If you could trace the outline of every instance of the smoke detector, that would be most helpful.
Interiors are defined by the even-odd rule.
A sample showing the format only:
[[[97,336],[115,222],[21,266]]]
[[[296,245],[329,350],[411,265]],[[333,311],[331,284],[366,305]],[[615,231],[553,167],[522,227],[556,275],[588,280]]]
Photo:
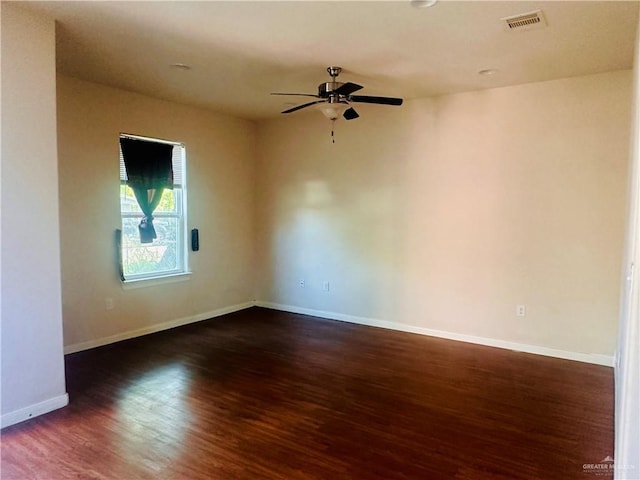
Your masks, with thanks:
[[[547,26],[547,23],[541,10],[534,11],[500,19],[504,22],[505,30],[510,31],[526,31],[534,29],[543,28]]]

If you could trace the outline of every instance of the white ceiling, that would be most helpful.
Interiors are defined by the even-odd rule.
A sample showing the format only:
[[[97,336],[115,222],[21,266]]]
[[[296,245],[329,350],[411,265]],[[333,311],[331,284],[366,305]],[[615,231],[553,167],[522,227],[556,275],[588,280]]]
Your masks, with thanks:
[[[271,91],[315,93],[318,84],[327,81],[326,66],[335,65],[344,67],[339,80],[364,84],[362,95],[402,96],[406,99],[538,81],[631,68],[638,13],[638,2],[590,1],[441,1],[432,8],[414,9],[408,0],[378,1],[261,1],[131,1],[20,2],[26,8],[39,10],[57,19],[57,65],[61,73],[169,100],[196,105],[252,120],[273,117],[292,104],[306,102],[305,98],[269,96]],[[549,25],[544,29],[507,32],[500,18],[541,9]],[[500,72],[484,77],[476,72],[490,67]],[[190,71],[170,66],[177,63],[191,65]]]

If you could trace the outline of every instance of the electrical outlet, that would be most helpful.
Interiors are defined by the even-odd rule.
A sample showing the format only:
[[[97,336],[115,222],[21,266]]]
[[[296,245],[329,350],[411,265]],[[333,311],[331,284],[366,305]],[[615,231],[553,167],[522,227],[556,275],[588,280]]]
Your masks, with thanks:
[[[516,315],[520,317],[524,317],[526,314],[526,309],[525,305],[517,305],[516,308]]]
[[[299,279],[299,287],[301,288],[305,288],[305,279]]]
[[[323,290],[328,292],[330,289],[330,285],[329,281],[324,281],[323,284]]]
[[[105,299],[105,309],[108,310],[112,310],[114,307],[114,302],[112,298],[108,297],[106,298]]]

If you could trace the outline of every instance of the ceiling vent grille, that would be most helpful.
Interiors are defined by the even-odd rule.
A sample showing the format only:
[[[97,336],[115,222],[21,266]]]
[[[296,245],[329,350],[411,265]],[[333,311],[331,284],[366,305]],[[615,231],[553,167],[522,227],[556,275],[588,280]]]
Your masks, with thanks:
[[[521,14],[514,16],[506,17],[501,19],[504,23],[506,31],[523,31],[546,27],[547,24],[541,10],[537,10],[537,11]]]

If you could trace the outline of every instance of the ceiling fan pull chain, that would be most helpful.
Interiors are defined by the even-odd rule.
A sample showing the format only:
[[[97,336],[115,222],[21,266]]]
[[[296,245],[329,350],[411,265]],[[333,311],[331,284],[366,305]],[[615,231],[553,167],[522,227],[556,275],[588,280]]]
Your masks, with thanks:
[[[332,144],[335,144],[335,138],[334,131],[335,123],[335,119],[333,119],[332,122],[331,134],[332,140]]]

